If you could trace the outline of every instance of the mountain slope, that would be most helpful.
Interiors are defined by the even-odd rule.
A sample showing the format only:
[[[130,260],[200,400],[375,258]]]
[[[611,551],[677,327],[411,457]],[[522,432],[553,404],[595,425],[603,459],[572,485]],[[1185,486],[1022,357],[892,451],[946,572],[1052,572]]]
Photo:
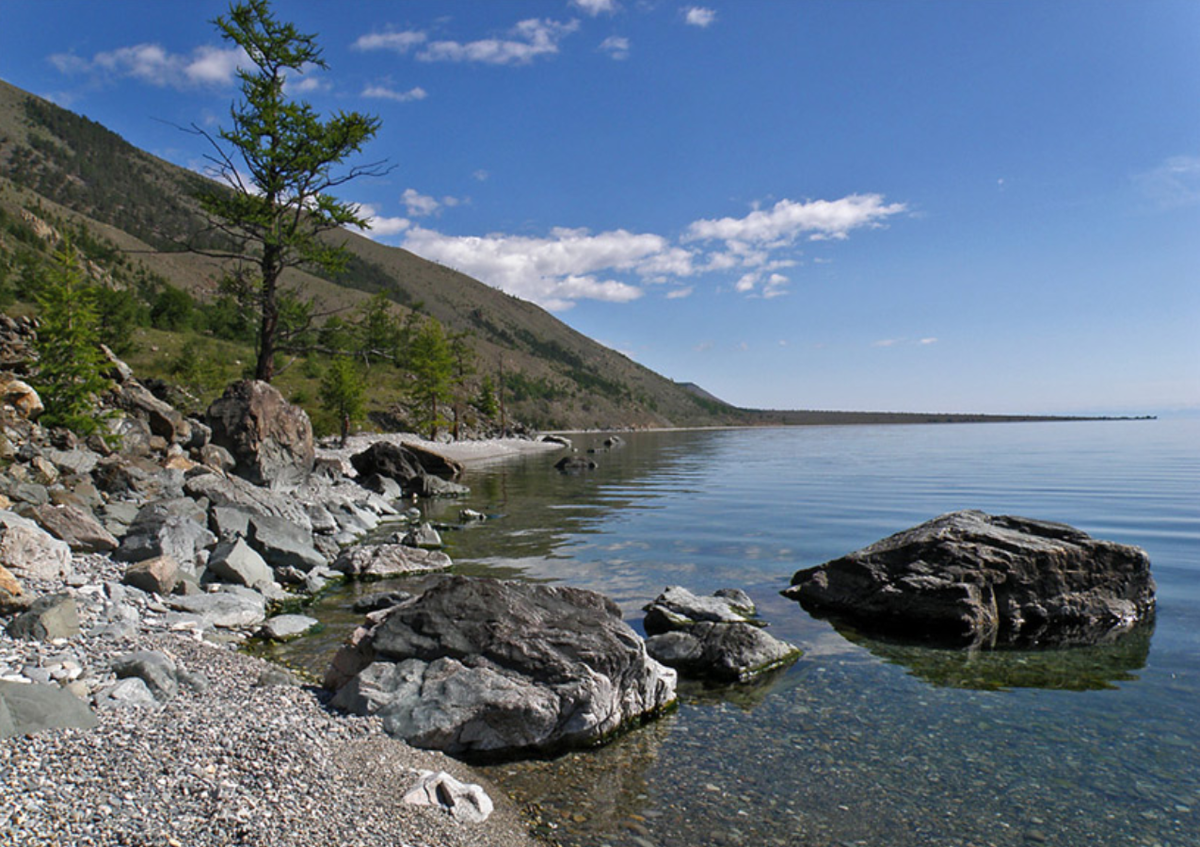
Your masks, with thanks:
[[[745,422],[745,413],[679,385],[580,334],[539,307],[510,296],[469,277],[398,248],[384,246],[354,233],[339,232],[352,256],[346,271],[333,279],[292,272],[286,282],[317,302],[319,311],[351,311],[371,293],[382,291],[403,308],[419,308],[455,332],[469,332],[477,357],[477,372],[503,380],[510,417],[545,428],[705,425]],[[222,269],[214,261],[178,248],[203,229],[194,195],[205,178],[140,151],[103,126],[0,81],[0,201],[11,215],[19,215],[33,197],[109,241],[173,285],[204,301],[215,297]]]

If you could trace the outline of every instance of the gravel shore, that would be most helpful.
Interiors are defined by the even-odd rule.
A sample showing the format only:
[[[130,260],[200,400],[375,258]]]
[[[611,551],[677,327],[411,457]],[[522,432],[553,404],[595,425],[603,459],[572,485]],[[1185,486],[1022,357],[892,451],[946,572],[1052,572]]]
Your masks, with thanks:
[[[210,643],[190,630],[172,631],[171,617],[155,596],[121,585],[122,566],[101,555],[74,556],[74,573],[67,585],[29,580],[26,588],[39,594],[67,590],[76,600],[83,635],[51,642],[16,640],[0,631],[0,678],[66,683],[86,697],[117,682],[109,663],[117,656],[136,651],[160,651],[181,670],[178,693],[163,702],[99,710],[97,726],[89,730],[59,729],[0,741],[0,844],[26,847],[109,845],[312,847],[323,845],[410,847],[533,847],[525,821],[495,788],[466,766],[444,756],[414,749],[384,735],[378,719],[347,716],[324,707],[324,693],[280,668],[237,651],[233,643]],[[461,781],[483,785],[497,808],[484,824],[463,823],[441,809],[401,804],[401,796],[414,786],[421,771],[447,771]]]

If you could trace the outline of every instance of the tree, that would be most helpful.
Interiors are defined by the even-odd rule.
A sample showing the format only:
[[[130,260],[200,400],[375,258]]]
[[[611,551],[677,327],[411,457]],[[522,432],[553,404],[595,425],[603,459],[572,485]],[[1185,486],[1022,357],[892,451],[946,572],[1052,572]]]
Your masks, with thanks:
[[[364,402],[367,386],[358,371],[355,363],[349,356],[336,356],[330,364],[321,382],[319,396],[323,408],[334,415],[341,424],[342,442],[344,446],[350,425],[363,419],[365,412]]]
[[[443,423],[439,411],[439,403],[451,399],[451,385],[455,364],[453,353],[442,326],[436,319],[429,318],[419,328],[412,339],[409,348],[409,367],[416,379],[412,393],[416,406],[419,423],[427,425],[430,429],[432,440],[436,438],[439,425]]]
[[[104,416],[96,412],[96,396],[108,388],[111,383],[103,374],[109,364],[99,345],[99,321],[92,290],[85,282],[75,249],[66,241],[55,255],[56,266],[38,295],[39,323],[35,346],[38,357],[38,374],[35,386],[40,393],[45,410],[40,420],[43,424],[64,427],[85,436],[99,432]]]
[[[340,202],[328,193],[354,179],[387,173],[380,163],[344,169],[344,162],[374,137],[381,123],[377,117],[342,112],[323,122],[309,103],[289,99],[284,92],[288,75],[314,68],[327,68],[313,34],[302,34],[291,24],[274,20],[268,0],[244,0],[214,22],[224,38],[243,48],[254,67],[238,70],[242,100],[231,108],[232,129],[222,129],[215,138],[197,126],[193,130],[208,139],[215,152],[207,157],[222,184],[203,189],[198,198],[214,229],[231,244],[229,250],[197,251],[233,260],[242,272],[253,268],[259,325],[255,378],[269,382],[275,374],[275,355],[280,338],[280,281],[285,269],[306,266],[336,273],[346,262],[345,246],[321,235],[341,227],[368,227],[355,204]]]

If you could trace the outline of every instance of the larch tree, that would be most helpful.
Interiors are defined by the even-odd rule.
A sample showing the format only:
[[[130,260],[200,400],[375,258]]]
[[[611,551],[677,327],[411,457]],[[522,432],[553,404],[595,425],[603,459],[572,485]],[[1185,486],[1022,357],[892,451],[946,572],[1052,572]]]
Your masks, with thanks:
[[[300,33],[293,24],[276,21],[267,0],[244,0],[213,21],[225,39],[243,48],[251,66],[237,70],[242,98],[231,107],[232,126],[214,136],[195,126],[195,131],[210,141],[213,152],[207,157],[218,183],[204,190],[198,199],[204,212],[228,249],[198,251],[234,262],[233,276],[249,280],[258,319],[256,378],[268,382],[273,378],[281,328],[281,276],[288,268],[305,267],[334,272],[345,266],[346,248],[327,233],[340,228],[369,226],[357,205],[336,200],[330,193],[355,178],[385,174],[388,169],[380,162],[359,166],[345,165],[379,131],[380,119],[355,112],[340,112],[324,121],[309,103],[288,98],[286,88],[288,77],[316,68],[327,69],[314,35]]]

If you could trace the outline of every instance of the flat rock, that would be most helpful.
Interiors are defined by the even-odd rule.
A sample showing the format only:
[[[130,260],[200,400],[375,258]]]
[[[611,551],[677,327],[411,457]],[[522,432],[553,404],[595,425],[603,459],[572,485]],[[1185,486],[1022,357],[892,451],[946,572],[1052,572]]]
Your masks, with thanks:
[[[1092,643],[1153,616],[1156,589],[1145,552],[1135,547],[1094,539],[1079,530],[1063,524],[1010,516],[993,516],[977,511],[959,511],[941,516],[838,559],[796,573],[786,594],[811,611],[837,616],[866,631],[960,645],[996,646]]]
[[[196,615],[207,625],[222,628],[244,628],[256,626],[266,619],[265,609],[266,601],[262,595],[251,591],[222,590],[203,594],[172,596],[167,602],[170,608]]]
[[[71,728],[90,729],[98,723],[95,715],[85,703],[57,685],[49,684],[25,684],[0,680],[0,739],[32,734],[55,728]]]
[[[284,614],[275,616],[267,620],[260,631],[260,636],[273,640],[281,641],[300,636],[319,625],[319,620],[308,616],[296,614]]]
[[[63,579],[72,573],[72,557],[69,545],[53,537],[35,523],[12,512],[0,510],[0,564],[19,577],[44,580]]]
[[[118,540],[101,525],[94,515],[78,506],[67,504],[62,505],[44,504],[33,509],[38,522],[56,537],[68,543],[71,549],[76,552],[93,553],[110,552],[118,547]]]
[[[333,563],[331,568],[351,576],[379,577],[440,570],[450,567],[453,563],[449,556],[442,552],[411,547],[403,544],[387,543],[370,545],[359,545],[345,549]]]
[[[599,594],[575,588],[464,577],[446,577],[410,601],[379,614],[379,623],[361,631],[339,654],[326,678],[329,687],[339,687],[334,705],[362,714],[380,714],[386,731],[415,745],[463,755],[510,756],[592,745],[657,714],[675,702],[676,673],[647,656],[642,640],[622,621],[619,607]]]

